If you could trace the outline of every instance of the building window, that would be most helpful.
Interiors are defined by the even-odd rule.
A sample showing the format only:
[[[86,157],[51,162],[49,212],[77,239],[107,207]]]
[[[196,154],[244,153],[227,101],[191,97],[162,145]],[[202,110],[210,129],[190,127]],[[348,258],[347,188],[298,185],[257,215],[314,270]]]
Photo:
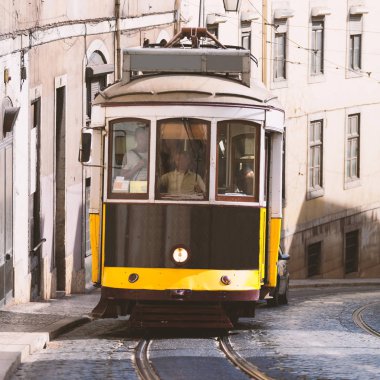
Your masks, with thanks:
[[[345,274],[353,273],[358,272],[359,252],[359,231],[355,230],[345,234]]]
[[[324,70],[323,64],[324,54],[324,21],[312,21],[312,30],[311,53],[311,75],[319,75],[323,74]]]
[[[349,181],[357,180],[359,177],[359,164],[360,142],[360,114],[354,114],[348,116],[347,132],[346,161],[346,180]]]
[[[251,24],[249,23],[243,23],[241,27],[242,32],[241,37],[241,46],[245,49],[251,51]]]
[[[350,28],[349,45],[349,68],[356,71],[361,69],[362,64],[361,60],[362,42],[362,16],[354,15],[356,16],[350,16],[350,22],[349,30]]]
[[[86,88],[87,92],[86,111],[87,116],[90,120],[91,116],[91,108],[92,102],[99,91],[103,90],[107,84],[107,74],[113,73],[113,65],[109,64],[106,64],[106,61],[103,55],[100,51],[96,51],[91,54],[86,69]]]
[[[275,20],[276,30],[274,37],[274,56],[273,60],[274,66],[274,80],[276,81],[281,80],[285,80],[287,77],[286,66],[287,50],[287,46],[286,42],[287,38],[287,21],[281,20]]]
[[[318,120],[310,123],[309,130],[309,166],[308,170],[309,174],[308,183],[309,181],[309,189],[313,190],[322,188],[322,174],[323,152],[323,120]]]
[[[217,40],[218,38],[218,36],[219,32],[218,34],[219,29],[218,24],[208,24],[207,27],[208,32],[213,35]]]
[[[308,245],[307,250],[307,277],[311,277],[313,276],[320,275],[321,271],[321,242],[319,242]]]

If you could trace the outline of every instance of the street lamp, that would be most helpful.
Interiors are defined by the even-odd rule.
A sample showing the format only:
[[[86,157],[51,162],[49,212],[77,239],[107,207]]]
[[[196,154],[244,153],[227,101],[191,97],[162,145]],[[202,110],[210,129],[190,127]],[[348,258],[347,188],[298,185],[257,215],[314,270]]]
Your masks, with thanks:
[[[240,8],[241,4],[241,0],[223,0],[224,4],[225,11],[236,12],[238,12]]]

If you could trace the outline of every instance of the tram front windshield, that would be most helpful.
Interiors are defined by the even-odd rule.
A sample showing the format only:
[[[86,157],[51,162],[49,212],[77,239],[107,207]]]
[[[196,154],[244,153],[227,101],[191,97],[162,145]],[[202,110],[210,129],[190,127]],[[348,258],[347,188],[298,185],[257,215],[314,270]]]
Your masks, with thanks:
[[[210,141],[210,122],[203,120],[187,118],[164,119],[157,122],[156,139],[156,152],[152,155],[151,148],[151,127],[149,121],[140,119],[120,119],[111,123],[108,173],[109,177],[108,186],[110,197],[122,199],[133,198],[148,199],[148,188],[154,186],[155,194],[155,199],[173,201],[182,200],[197,201],[208,200],[209,196]],[[259,151],[260,141],[260,125],[246,121],[231,120],[217,122],[216,145],[216,199],[224,201],[258,201],[258,176],[259,163],[257,155]],[[154,175],[149,175],[149,169],[151,160],[154,160],[155,171]],[[149,179],[154,179],[154,184],[149,184]]]
[[[157,176],[156,187],[156,196],[160,199],[189,199],[200,200],[207,199],[208,157],[208,146],[209,126],[204,122],[195,120],[184,119],[180,120],[170,120],[159,123],[158,127],[157,146],[156,169]]]

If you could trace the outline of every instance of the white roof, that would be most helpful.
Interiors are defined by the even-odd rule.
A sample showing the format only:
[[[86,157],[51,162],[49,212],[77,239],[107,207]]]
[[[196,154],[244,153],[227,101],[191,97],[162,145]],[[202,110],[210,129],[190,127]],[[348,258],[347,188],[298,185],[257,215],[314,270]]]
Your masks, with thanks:
[[[264,87],[262,83],[258,82],[251,82],[251,87],[248,87],[235,80],[219,76],[208,76],[196,74],[185,75],[179,74],[165,74],[139,77],[127,83],[118,82],[101,92],[94,100],[94,104],[106,105],[108,103],[148,103],[155,102],[176,103],[180,102],[193,103],[223,103],[282,108],[276,97]]]

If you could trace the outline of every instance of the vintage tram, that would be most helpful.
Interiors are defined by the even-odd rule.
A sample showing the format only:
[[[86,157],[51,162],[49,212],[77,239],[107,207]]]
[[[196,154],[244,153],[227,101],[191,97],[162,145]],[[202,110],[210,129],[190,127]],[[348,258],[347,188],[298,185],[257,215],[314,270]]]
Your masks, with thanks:
[[[90,226],[93,282],[101,286],[101,299],[93,313],[100,317],[129,314],[131,323],[136,326],[165,326],[230,327],[241,316],[253,316],[256,302],[276,287],[278,251],[281,227],[282,173],[282,150],[284,126],[284,113],[276,97],[251,78],[251,52],[219,45],[202,47],[209,36],[206,30],[184,31],[164,47],[160,46],[127,49],[123,53],[123,79],[97,94],[92,107],[91,125],[84,131],[82,144],[91,133],[91,155],[87,164],[91,169]],[[191,40],[190,47],[182,42],[187,36]]]

